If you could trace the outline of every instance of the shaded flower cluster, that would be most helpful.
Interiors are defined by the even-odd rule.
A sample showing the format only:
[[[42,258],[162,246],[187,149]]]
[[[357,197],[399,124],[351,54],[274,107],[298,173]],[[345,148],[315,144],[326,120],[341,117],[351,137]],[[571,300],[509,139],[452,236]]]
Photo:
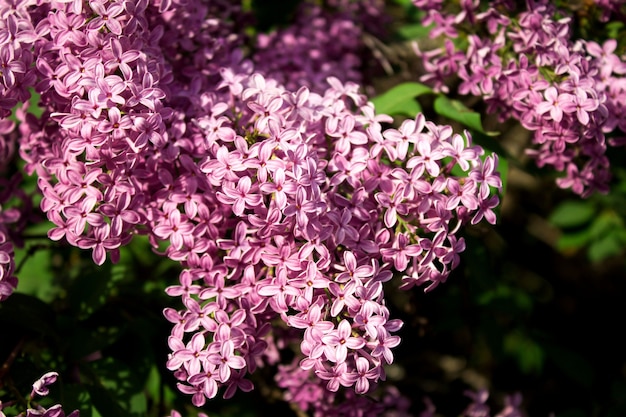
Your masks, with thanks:
[[[477,391],[471,391],[469,390],[464,393],[471,401],[461,413],[460,417],[489,417],[492,415],[490,406],[488,402],[490,394],[485,388]],[[504,399],[504,407],[493,417],[523,417],[526,415],[521,407],[522,405],[522,396],[518,393],[511,395],[507,395]],[[436,407],[428,397],[424,398],[425,410],[420,413],[420,417],[437,417]]]
[[[623,146],[626,127],[623,119],[623,104],[626,99],[626,62],[616,53],[617,40],[610,39],[601,44],[588,40],[572,40],[572,18],[547,1],[527,2],[527,8],[516,14],[514,2],[500,2],[482,10],[478,1],[464,1],[458,10],[449,9],[443,2],[414,1],[415,5],[427,11],[424,24],[433,24],[432,37],[446,35],[443,48],[418,53],[423,59],[426,74],[421,79],[431,83],[440,91],[446,91],[451,77],[460,77],[458,92],[464,95],[469,94],[483,98],[490,113],[498,114],[502,121],[511,118],[519,121],[524,127],[533,132],[533,147],[527,151],[540,167],[549,166],[563,175],[556,180],[559,186],[582,196],[588,196],[596,191],[607,192],[611,175],[609,162],[606,155],[608,146]],[[452,39],[467,41],[467,48],[458,49]],[[469,21],[473,27],[469,30],[463,25]],[[477,28],[490,36],[481,35]]]
[[[301,3],[294,20],[290,25],[268,33],[262,33],[257,36],[253,58],[256,70],[278,81],[288,89],[294,91],[303,86],[315,91],[320,91],[326,88],[326,79],[330,76],[337,78],[342,82],[352,81],[361,84],[365,81],[363,74],[368,64],[375,61],[367,49],[363,39],[366,35],[382,37],[389,19],[382,11],[385,3],[378,0],[371,0],[355,2],[343,1],[326,2],[326,10],[318,5],[305,2]]]
[[[309,371],[301,368],[296,361],[292,364],[280,366],[275,378],[279,387],[285,389],[285,399],[296,406],[301,410],[308,410],[309,414],[316,417],[329,416],[361,416],[374,417],[379,416],[392,417],[408,417],[413,415],[408,411],[411,404],[410,400],[402,395],[394,386],[388,386],[378,392],[370,392],[367,396],[359,395],[352,391],[346,391],[342,394],[327,391],[325,381],[318,378]]]
[[[17,286],[18,279],[15,275],[15,268],[14,251],[15,247],[23,247],[23,242],[22,233],[29,221],[33,220],[30,214],[32,210],[32,203],[30,197],[19,187],[21,182],[22,176],[18,173],[8,178],[0,178],[0,302],[3,301],[11,295]]]

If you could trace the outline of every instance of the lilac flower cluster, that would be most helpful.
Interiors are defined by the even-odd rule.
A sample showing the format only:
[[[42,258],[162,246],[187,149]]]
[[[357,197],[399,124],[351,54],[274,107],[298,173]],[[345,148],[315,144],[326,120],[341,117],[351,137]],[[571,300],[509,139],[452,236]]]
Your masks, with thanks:
[[[186,309],[164,311],[174,326],[169,342],[172,353],[167,365],[181,381],[180,389],[193,395],[196,406],[217,395],[219,387],[225,386],[227,399],[238,388],[248,391],[253,386],[242,377],[267,360],[267,332],[278,323],[299,330],[300,350],[303,356],[294,372],[306,371],[324,381],[326,390],[334,392],[341,387],[353,387],[358,394],[366,393],[385,376],[384,365],[392,363],[401,323],[391,317],[385,303],[383,284],[398,274],[403,289],[426,284],[429,291],[445,280],[458,261],[465,242],[455,235],[463,223],[478,223],[483,218],[495,223],[493,209],[499,202],[493,191],[502,187],[494,154],[481,158],[484,151],[448,127],[427,122],[421,114],[395,128],[381,128],[391,118],[375,114],[372,106],[358,91],[358,86],[329,78],[330,87],[321,95],[302,88],[292,93],[257,73],[236,80],[225,79],[222,86],[229,91],[228,104],[213,114],[195,119],[206,145],[206,153],[192,179],[203,183],[203,199],[213,199],[209,212],[220,221],[206,223],[197,198],[163,203],[163,212],[153,230],[157,237],[170,240],[166,253],[172,259],[181,259],[185,267],[178,285],[167,288],[167,293],[181,298]],[[323,393],[310,402],[323,402]],[[452,174],[456,166],[462,176]]]
[[[354,2],[342,0],[326,3],[325,9],[316,4],[302,2],[294,20],[290,25],[268,33],[262,33],[257,36],[253,58],[256,70],[276,80],[289,89],[294,91],[303,86],[315,91],[320,91],[326,88],[326,79],[330,76],[337,78],[342,82],[352,81],[360,84],[364,81],[363,72],[366,66],[364,60],[373,60],[368,56],[363,40],[367,29],[375,36],[384,36],[384,28],[389,19],[383,12],[384,1],[372,0]],[[326,10],[332,6],[332,11]]]
[[[359,395],[354,391],[344,391],[343,396],[336,392],[329,391],[326,386],[326,381],[316,377],[306,370],[300,367],[297,360],[287,365],[280,365],[275,378],[278,386],[285,389],[285,400],[297,406],[299,410],[308,410],[309,414],[316,417],[329,416],[333,417],[348,416],[354,416],[375,417],[379,416],[392,417],[408,417],[413,416],[409,411],[411,404],[409,399],[401,394],[395,387],[388,385],[378,392],[369,391],[368,396]],[[363,382],[368,380],[362,377]]]
[[[446,92],[451,77],[460,77],[458,91],[462,95],[470,94],[484,98],[489,113],[499,114],[501,121],[512,117],[533,133],[533,148],[528,151],[539,167],[549,166],[564,175],[556,180],[558,185],[582,196],[588,196],[594,192],[607,192],[611,173],[606,151],[609,146],[622,146],[625,142],[623,133],[626,129],[623,113],[623,104],[626,99],[626,64],[623,57],[617,55],[615,39],[610,39],[601,44],[585,40],[572,40],[572,18],[548,1],[527,2],[527,9],[515,15],[513,2],[492,2],[487,10],[481,11],[479,1],[461,1],[459,10],[451,11],[442,1],[418,1],[413,4],[427,11],[424,24],[433,24],[432,37],[445,36],[442,48],[423,52],[417,49],[418,55],[422,57],[426,71],[421,80],[433,84],[437,90]],[[463,49],[456,48],[452,39],[467,40],[467,47]],[[465,22],[472,23],[471,29],[466,29]]]
[[[35,81],[30,85],[40,96],[40,105],[44,107],[44,114],[38,119],[27,113],[20,118],[20,155],[25,162],[27,174],[36,173],[43,196],[41,208],[56,226],[48,235],[53,241],[64,239],[72,245],[92,250],[94,262],[102,265],[108,252],[114,261],[119,255],[119,247],[129,242],[134,234],[144,232],[151,212],[138,208],[158,197],[151,194],[163,185],[165,172],[175,172],[175,165],[187,160],[179,155],[185,141],[185,116],[193,106],[200,106],[201,94],[219,76],[217,67],[227,63],[234,48],[227,35],[232,33],[230,23],[220,23],[221,19],[197,20],[209,13],[208,6],[201,4],[178,7],[176,14],[170,11],[171,3],[149,5],[144,1],[107,2],[75,3],[51,1],[32,10],[30,2],[22,2],[13,13],[24,20],[17,28],[38,35],[32,45],[36,61],[30,70]],[[212,6],[212,12],[224,17],[233,12],[232,7],[216,2]],[[211,45],[212,35],[225,41]],[[213,79],[202,73],[208,69],[215,72]],[[191,61],[183,50],[197,56]],[[194,30],[207,36],[191,36]]]
[[[33,401],[39,396],[44,397],[50,394],[48,386],[56,382],[59,373],[53,372],[48,372],[40,377],[38,380],[33,383],[31,392],[28,397],[28,404],[25,411],[19,414],[19,416],[30,417],[65,417],[66,415],[60,404],[57,404],[47,408]],[[15,401],[10,401],[6,402],[0,401],[0,417],[7,417],[3,410],[14,405]],[[67,415],[67,417],[78,417],[80,413],[76,410]]]
[[[181,298],[181,310],[165,309],[164,315],[173,325],[167,366],[179,381],[179,391],[191,395],[193,404],[200,406],[224,388],[224,398],[254,388],[246,376],[261,366],[280,364],[279,343],[298,352],[298,366],[281,370],[280,382],[289,396],[290,381],[314,377],[320,388],[301,404],[327,404],[343,386],[348,407],[363,400],[385,377],[385,366],[392,363],[402,323],[392,317],[386,304],[384,287],[396,276],[402,290],[425,285],[427,292],[446,280],[466,246],[459,232],[464,224],[494,223],[501,185],[497,157],[472,144],[470,135],[426,121],[422,113],[395,126],[391,117],[377,113],[356,82],[325,73],[325,85],[318,79],[301,80],[302,88],[288,88],[293,78],[264,75],[242,51],[243,36],[237,23],[246,16],[229,2],[121,0],[0,2],[0,13],[7,23],[0,41],[13,46],[5,67],[1,96],[6,109],[28,98],[29,88],[38,92],[41,117],[19,111],[19,152],[28,174],[36,174],[42,197],[40,207],[54,225],[48,238],[91,251],[95,264],[119,260],[120,249],[139,234],[147,235],[157,253],[183,265],[178,284],[166,288],[167,295]],[[275,336],[280,331],[290,333],[284,340]]]

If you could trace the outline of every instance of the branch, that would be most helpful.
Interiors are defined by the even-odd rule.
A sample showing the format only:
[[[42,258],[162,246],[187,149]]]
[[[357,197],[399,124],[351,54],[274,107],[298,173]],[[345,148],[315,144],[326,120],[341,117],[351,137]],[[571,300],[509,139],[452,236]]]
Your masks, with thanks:
[[[9,369],[21,350],[24,344],[24,337],[18,341],[18,342],[0,368],[0,387],[4,386],[3,385],[3,378],[6,373],[8,373]]]

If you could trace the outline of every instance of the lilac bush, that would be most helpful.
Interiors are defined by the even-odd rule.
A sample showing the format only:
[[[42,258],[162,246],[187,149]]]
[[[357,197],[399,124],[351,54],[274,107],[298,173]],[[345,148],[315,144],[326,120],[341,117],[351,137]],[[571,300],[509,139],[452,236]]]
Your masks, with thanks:
[[[390,296],[415,290],[432,293],[459,267],[466,246],[465,228],[495,224],[503,192],[501,157],[480,145],[469,130],[432,120],[425,111],[400,120],[375,108],[366,68],[371,55],[362,39],[367,36],[384,37],[384,25],[391,21],[382,1],[299,2],[292,23],[263,33],[254,29],[250,2],[187,0],[0,0],[0,301],[10,300],[18,285],[15,251],[23,249],[27,226],[45,224],[46,244],[56,248],[75,248],[89,252],[93,266],[119,265],[134,243],[145,241],[154,255],[174,266],[179,276],[161,289],[172,304],[158,312],[170,329],[163,363],[179,392],[199,411],[210,401],[233,398],[259,389],[255,375],[268,372],[282,399],[297,413],[318,416],[410,416],[412,398],[386,379],[403,339],[403,321],[391,307]],[[459,10],[449,11],[442,2],[414,0],[412,4],[425,13],[423,25],[433,25],[431,36],[445,36],[441,50],[417,51],[427,73],[420,79],[433,85],[436,93],[450,93],[449,78],[459,76],[458,93],[483,97],[489,112],[517,120],[534,134],[532,154],[540,166],[549,165],[566,174],[556,182],[582,196],[606,190],[610,175],[606,147],[623,145],[623,60],[615,54],[617,42],[571,41],[570,21],[549,3],[529,3],[527,10],[516,12],[511,3],[499,2],[482,11],[479,2],[462,1]],[[81,383],[84,365],[103,355],[101,346],[76,355],[68,366],[68,385]],[[466,392],[471,402],[463,416],[490,416],[489,391]],[[521,417],[521,395],[506,397],[504,407],[495,417]],[[451,40],[460,38],[465,22],[486,27],[486,37],[467,33],[465,51]],[[35,383],[30,397],[45,396],[58,374],[52,371]],[[65,416],[60,405],[32,407],[28,400],[26,415]],[[427,397],[422,417],[438,415]],[[618,11],[614,3],[604,5],[606,19]],[[170,417],[181,417],[182,411],[170,410]],[[24,191],[30,178],[35,190]]]
[[[26,111],[17,112],[18,146],[26,174],[37,176],[41,209],[52,224],[48,238],[91,251],[94,264],[119,261],[120,249],[138,235],[147,235],[157,253],[181,264],[180,284],[164,290],[182,301],[183,310],[165,309],[165,318],[173,323],[167,366],[179,381],[179,391],[192,395],[193,405],[201,406],[224,388],[224,398],[254,388],[246,376],[264,365],[283,362],[275,347],[277,330],[285,347],[292,347],[299,357],[297,366],[283,366],[277,382],[300,408],[330,416],[333,393],[347,387],[357,394],[370,393],[385,376],[384,364],[392,364],[402,322],[391,317],[385,301],[385,287],[396,276],[402,290],[425,285],[427,292],[446,280],[466,245],[457,234],[464,224],[496,221],[493,209],[498,205],[501,186],[497,158],[472,143],[470,132],[459,133],[428,121],[420,114],[394,129],[391,117],[377,112],[359,89],[355,38],[347,33],[338,41],[333,31],[360,30],[352,20],[314,20],[329,27],[328,39],[316,22],[309,30],[319,38],[285,32],[259,38],[259,50],[252,60],[242,55],[243,33],[237,33],[237,21],[245,21],[245,12],[227,2],[44,2],[25,1],[13,4],[3,3],[3,112],[8,117],[12,107],[38,94],[39,118]],[[11,210],[2,213],[3,298],[15,287],[11,242],[4,224],[18,220]],[[270,55],[292,39],[304,39],[309,43],[292,45],[289,65]],[[294,377],[320,387],[304,398],[289,391]],[[343,67],[332,67],[338,54],[348,54]],[[366,398],[347,394],[345,401],[360,403]],[[342,49],[327,51],[332,42]]]

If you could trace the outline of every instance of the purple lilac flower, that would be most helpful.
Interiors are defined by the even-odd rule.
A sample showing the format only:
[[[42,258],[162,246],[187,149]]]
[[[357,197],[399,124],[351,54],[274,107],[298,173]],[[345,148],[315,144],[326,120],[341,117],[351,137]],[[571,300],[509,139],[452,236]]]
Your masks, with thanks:
[[[210,251],[210,269],[189,258],[183,262],[188,268],[181,277],[181,288],[192,288],[192,276],[204,286],[197,301],[193,291],[180,293],[189,312],[168,310],[167,316],[174,324],[170,368],[181,376],[181,387],[200,403],[201,392],[210,398],[217,395],[216,387],[228,386],[233,367],[222,364],[234,363],[240,377],[258,364],[266,353],[253,335],[257,328],[269,329],[275,319],[302,331],[300,367],[325,381],[324,389],[334,391],[342,387],[353,387],[360,392],[371,391],[384,376],[383,364],[393,363],[392,349],[400,343],[398,321],[391,318],[384,304],[383,283],[392,278],[393,271],[404,272],[405,287],[444,281],[452,267],[442,269],[434,264],[459,263],[451,253],[464,248],[452,235],[459,225],[448,226],[460,204],[450,204],[450,214],[443,217],[437,207],[450,191],[459,199],[451,174],[452,165],[436,155],[457,155],[476,185],[465,189],[468,207],[459,208],[459,222],[475,209],[492,206],[491,186],[498,189],[495,157],[481,160],[479,147],[462,148],[467,141],[446,133],[419,118],[405,151],[396,149],[407,145],[399,140],[391,154],[399,164],[390,180],[375,185],[369,180],[377,166],[367,163],[371,160],[381,162],[379,153],[371,155],[368,144],[375,142],[358,118],[350,116],[362,98],[344,94],[345,85],[337,82],[322,96],[311,91],[298,101],[298,108],[311,110],[294,112],[286,100],[276,109],[246,104],[262,98],[266,103],[285,94],[283,87],[266,82],[260,74],[238,77],[241,88],[224,90],[230,103],[237,103],[242,112],[237,121],[223,121],[220,130],[233,123],[231,129],[256,138],[251,144],[239,145],[229,137],[214,137],[210,116],[200,117],[194,125],[208,141],[200,170],[208,176],[220,175],[220,182],[207,178],[207,189],[213,193],[213,207],[220,207],[224,217],[234,219],[234,238],[217,240],[217,249],[225,250],[225,257]],[[335,132],[345,112],[351,127],[369,142],[335,140],[330,149],[318,148],[317,136]],[[417,179],[428,170],[435,184],[406,191],[412,171]],[[363,202],[350,207],[339,196],[351,190],[363,193]],[[408,236],[420,230],[437,237],[430,244],[426,234],[419,245],[407,242]],[[212,315],[226,319],[225,323],[189,319],[207,315],[209,306]],[[184,340],[191,336],[196,354],[189,356]],[[379,203],[392,195],[403,208]],[[215,270],[215,265],[224,265],[228,282]],[[204,331],[214,335],[211,342],[196,337]],[[408,228],[406,234],[394,231],[397,222]],[[212,375],[209,389],[202,368]],[[372,248],[364,251],[363,240],[372,241]],[[341,245],[344,250],[339,258],[334,250]],[[281,141],[282,132],[290,132],[288,138]],[[171,202],[168,210],[181,210]],[[237,328],[230,324],[236,314]],[[389,221],[393,209],[396,222]],[[322,307],[331,306],[329,316]],[[405,152],[404,160],[396,156]],[[291,131],[297,122],[299,129]]]
[[[447,82],[456,76],[460,77],[459,93],[483,97],[490,113],[497,113],[502,121],[512,117],[533,133],[533,146],[527,151],[539,167],[550,166],[563,175],[556,182],[562,188],[567,188],[584,197],[596,192],[606,192],[611,175],[606,153],[608,146],[621,146],[623,141],[608,136],[623,137],[624,123],[620,123],[622,113],[620,101],[624,98],[623,77],[626,63],[615,53],[616,41],[609,39],[601,45],[596,42],[572,39],[570,17],[556,18],[560,13],[553,4],[545,1],[528,3],[525,10],[507,15],[502,9],[491,7],[486,11],[479,13],[477,3],[468,2],[461,12],[450,12],[445,2],[415,2],[429,11],[427,18],[435,24],[433,35],[443,31],[451,33],[461,29],[467,15],[473,15],[476,24],[487,28],[490,37],[479,37],[473,33],[465,33],[469,46],[464,50],[456,50],[448,40],[442,41],[443,47],[423,52],[416,46],[416,51],[423,60],[426,73],[420,78],[440,91],[446,92]],[[597,6],[608,12],[617,10],[607,4]],[[515,50],[515,57],[509,56],[506,51]]]
[[[47,396],[49,393],[48,385],[52,384],[56,381],[58,377],[58,373],[54,372],[48,372],[38,379],[33,385],[33,389],[31,393],[31,397],[34,397],[36,395],[43,396]]]

